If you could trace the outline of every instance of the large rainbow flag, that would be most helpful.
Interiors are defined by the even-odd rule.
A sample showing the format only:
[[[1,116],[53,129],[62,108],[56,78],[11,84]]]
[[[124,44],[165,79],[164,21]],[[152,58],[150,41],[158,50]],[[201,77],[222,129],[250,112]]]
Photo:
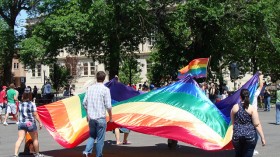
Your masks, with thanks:
[[[113,117],[114,123],[109,123],[107,129],[109,130],[120,126],[125,127],[133,131],[181,141],[205,150],[215,150],[232,149],[231,141],[232,133],[232,126],[226,110],[227,106],[231,106],[237,102],[239,98],[231,97],[226,99],[219,104],[213,104],[201,90],[191,76],[188,76],[168,86],[139,95],[139,93],[123,101],[113,104]],[[88,126],[86,119],[86,114],[81,103],[84,96],[82,93],[81,95],[75,96],[46,105],[38,107],[38,113],[44,125],[56,141],[63,146],[67,148],[75,147],[89,137]],[[249,88],[250,91],[254,92],[257,81],[258,80],[256,74],[243,88]],[[112,82],[110,89],[115,85],[122,85],[119,82]],[[123,90],[116,93],[121,95],[125,92],[130,92]]]
[[[89,137],[89,133],[88,123],[86,118],[87,114],[82,104],[85,94],[81,94],[45,105],[38,107],[38,113],[42,122],[48,131],[59,144],[66,148],[73,148],[81,143]],[[112,104],[137,96],[142,93],[132,88],[121,83],[115,78],[105,84],[110,90],[112,100]],[[111,124],[111,127],[117,127],[118,125]]]
[[[199,59],[195,59],[191,61],[188,65],[181,69],[180,69],[178,74],[178,78],[181,79],[187,76],[187,75],[191,75],[192,77],[199,78],[206,77],[207,75],[207,68],[209,60],[209,58],[197,58]]]

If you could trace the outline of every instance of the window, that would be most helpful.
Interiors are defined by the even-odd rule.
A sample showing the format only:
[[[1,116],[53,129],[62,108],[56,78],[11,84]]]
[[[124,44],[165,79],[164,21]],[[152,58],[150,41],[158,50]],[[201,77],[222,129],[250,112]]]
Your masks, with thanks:
[[[149,72],[150,71],[153,64],[151,63],[153,62],[147,61],[147,72]]]
[[[154,46],[154,45],[156,41],[156,35],[157,33],[155,29],[153,29],[150,34],[149,39],[148,37],[149,45],[150,46],[152,46],[150,47]]]
[[[19,67],[19,63],[14,63],[14,69],[18,69]]]
[[[90,65],[90,75],[95,75],[95,66],[93,62],[91,62]]]
[[[37,76],[40,77],[41,75],[41,65],[37,65]]]
[[[35,69],[36,68],[32,69],[32,77],[35,77]]]
[[[83,63],[84,69],[84,75],[86,75],[87,77],[88,73],[88,63]]]

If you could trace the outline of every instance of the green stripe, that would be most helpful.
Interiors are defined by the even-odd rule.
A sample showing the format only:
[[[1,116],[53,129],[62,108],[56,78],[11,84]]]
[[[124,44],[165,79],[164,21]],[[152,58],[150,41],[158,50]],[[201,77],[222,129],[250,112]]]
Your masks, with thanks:
[[[83,106],[83,100],[85,96],[85,93],[80,94],[78,95],[80,99],[81,111],[82,118],[86,117],[87,115],[85,108]]]
[[[215,131],[222,137],[224,137],[226,133],[228,126],[228,125],[222,116],[218,109],[204,101],[192,95],[185,93],[168,92],[164,91],[165,92],[161,92],[153,91],[155,92],[151,92],[134,97],[125,101],[123,101],[114,105],[115,106],[116,106],[131,102],[158,102],[170,105],[179,108],[188,112],[192,114],[203,122]]]

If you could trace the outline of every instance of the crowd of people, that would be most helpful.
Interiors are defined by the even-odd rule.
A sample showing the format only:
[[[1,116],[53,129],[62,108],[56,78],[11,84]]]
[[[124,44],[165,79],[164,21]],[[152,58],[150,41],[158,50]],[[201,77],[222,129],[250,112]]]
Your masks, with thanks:
[[[265,111],[270,111],[270,101],[271,93],[269,89],[263,81],[263,75],[260,75],[259,82],[259,86],[255,93],[252,105],[250,105],[249,96],[250,94],[248,89],[242,89],[240,93],[240,103],[234,105],[231,111],[231,118],[233,126],[233,131],[232,142],[235,149],[236,156],[245,157],[253,156],[259,136],[264,147],[266,144],[265,138],[262,127],[258,114],[258,99],[265,104]],[[1,123],[8,126],[7,119],[10,114],[14,116],[15,121],[18,126],[18,138],[15,145],[15,150],[14,157],[18,156],[20,146],[27,132],[31,135],[33,142],[35,156],[38,157],[44,156],[39,153],[38,130],[36,122],[37,121],[40,130],[42,128],[42,124],[38,115],[36,106],[33,101],[37,94],[38,89],[35,85],[32,92],[31,86],[27,86],[21,94],[19,90],[16,90],[14,85],[12,82],[7,90],[7,86],[2,86],[2,90],[0,93],[0,112],[1,114],[6,107],[6,113],[4,119],[0,116]],[[106,119],[106,111],[109,116],[109,122],[113,122],[111,99],[110,90],[103,83],[106,76],[105,72],[99,71],[97,74],[97,83],[90,86],[87,90],[83,101],[83,105],[86,110],[90,136],[83,154],[86,157],[93,152],[94,145],[96,142],[96,157],[102,157],[106,128],[107,124]],[[212,83],[208,86],[205,82],[200,84],[201,89],[209,98],[214,103],[228,96],[228,87],[225,85],[218,87],[216,83]],[[116,145],[129,144],[128,138],[130,131],[126,128],[117,128],[113,131],[116,139]],[[276,124],[280,126],[280,83],[277,87],[276,96]],[[144,92],[155,89],[154,85],[145,83],[139,85],[138,89],[134,87],[137,90]],[[52,86],[47,82],[44,87],[45,96],[48,97]],[[120,140],[120,133],[124,133],[123,140]],[[218,95],[223,95],[220,99]],[[66,87],[69,91],[70,88]]]

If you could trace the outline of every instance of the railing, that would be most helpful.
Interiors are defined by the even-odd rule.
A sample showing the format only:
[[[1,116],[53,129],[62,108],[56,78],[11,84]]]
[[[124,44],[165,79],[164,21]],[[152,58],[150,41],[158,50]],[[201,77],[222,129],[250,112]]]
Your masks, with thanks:
[[[52,99],[40,98],[35,99],[35,102],[36,106],[40,106],[48,104],[54,102],[64,99],[69,98],[69,96],[54,96]]]

